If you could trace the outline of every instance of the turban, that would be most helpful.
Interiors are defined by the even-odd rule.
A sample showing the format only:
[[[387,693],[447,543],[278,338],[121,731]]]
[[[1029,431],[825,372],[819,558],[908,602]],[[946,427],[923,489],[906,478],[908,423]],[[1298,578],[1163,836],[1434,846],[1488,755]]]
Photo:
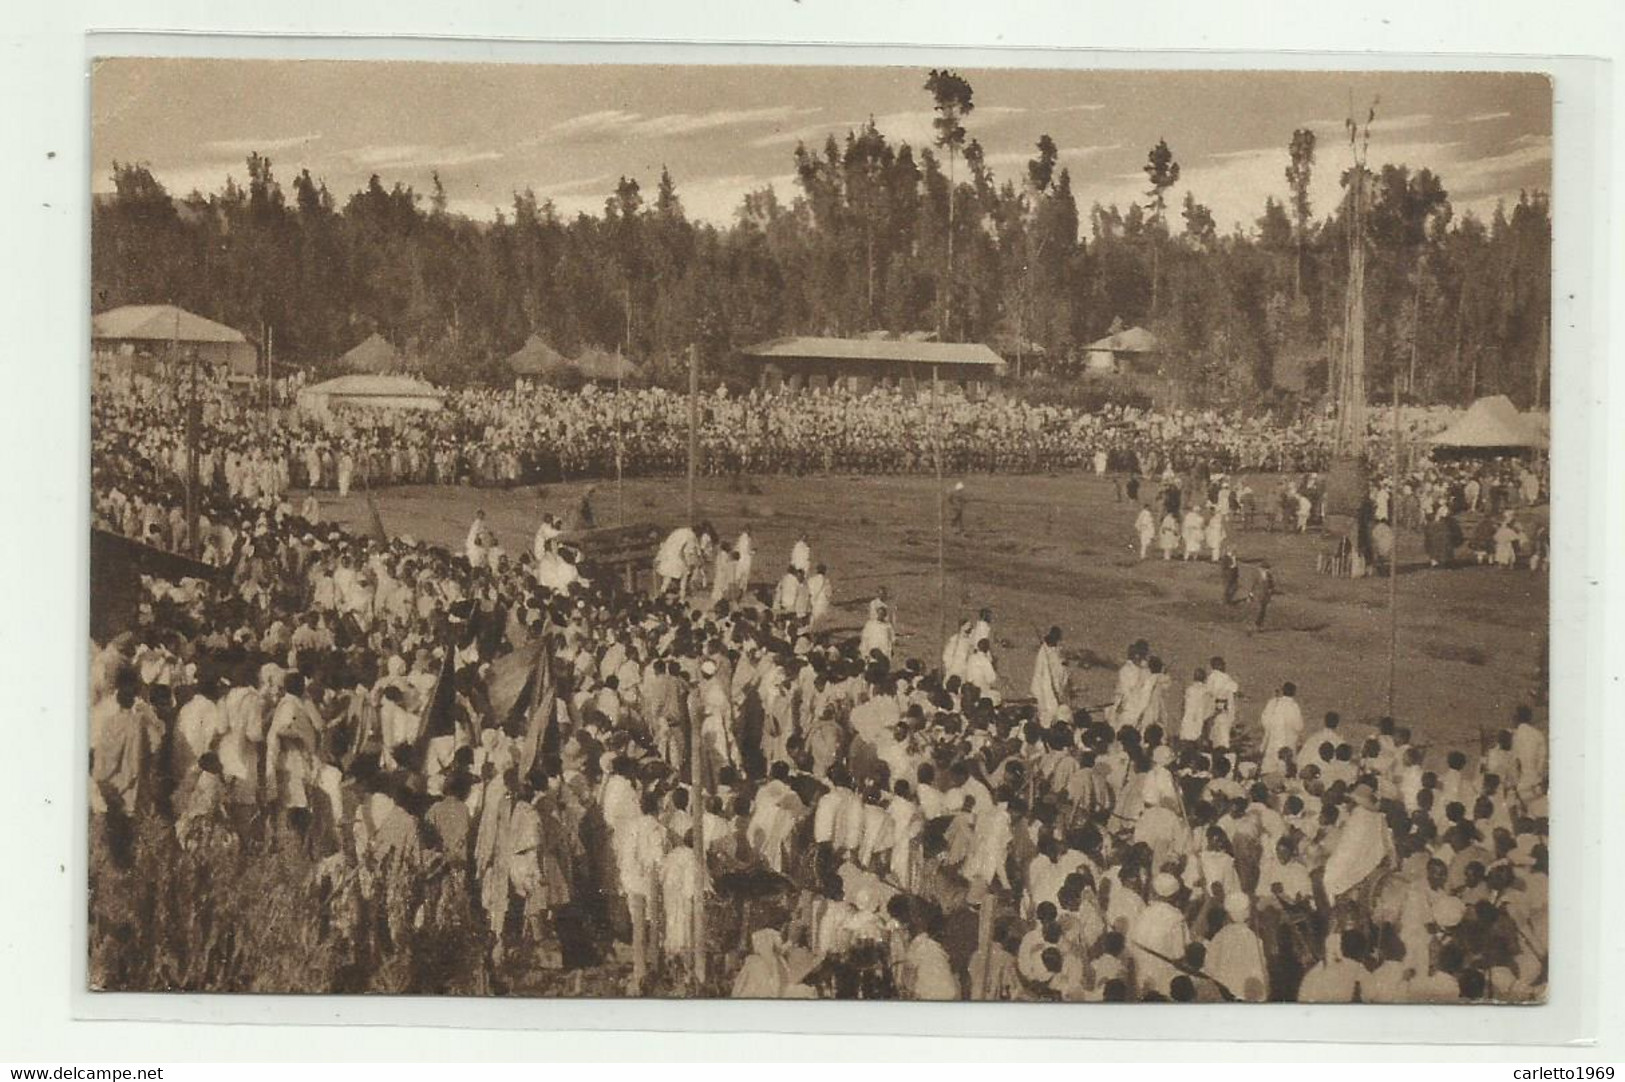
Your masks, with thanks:
[[[1160,872],[1152,880],[1152,890],[1158,897],[1165,898],[1171,897],[1178,891],[1179,881],[1175,876],[1167,872]]]

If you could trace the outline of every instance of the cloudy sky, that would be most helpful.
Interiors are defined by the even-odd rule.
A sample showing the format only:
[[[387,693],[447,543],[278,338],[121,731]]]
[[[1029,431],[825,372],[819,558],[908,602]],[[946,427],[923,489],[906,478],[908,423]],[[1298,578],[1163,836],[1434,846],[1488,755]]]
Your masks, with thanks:
[[[794,194],[792,152],[798,140],[821,145],[827,132],[841,135],[871,116],[891,140],[928,145],[931,113],[922,70],[898,68],[550,66],[118,59],[99,62],[93,77],[93,189],[107,191],[112,161],[144,161],[175,194],[218,189],[228,174],[243,178],[243,158],[252,150],[268,155],[286,187],[301,167],[324,179],[341,202],[373,173],[427,191],[432,170],[440,172],[453,211],[488,220],[526,186],[567,213],[598,211],[620,175],[634,176],[650,193],[664,164],[691,216],[726,224],[747,190],[772,184],[784,199]],[[1055,139],[1085,215],[1091,202],[1127,204],[1144,196],[1143,166],[1149,146],[1166,137],[1183,169],[1174,202],[1188,190],[1213,209],[1221,229],[1253,224],[1267,195],[1285,196],[1286,147],[1295,127],[1313,127],[1320,141],[1313,195],[1317,216],[1338,199],[1337,175],[1350,162],[1342,122],[1349,109],[1380,99],[1370,158],[1439,172],[1456,208],[1487,216],[1498,199],[1515,200],[1520,189],[1550,189],[1551,93],[1544,78],[1524,74],[1296,73],[964,70],[974,87],[976,108],[966,123],[999,177],[1019,176],[1041,133]]]

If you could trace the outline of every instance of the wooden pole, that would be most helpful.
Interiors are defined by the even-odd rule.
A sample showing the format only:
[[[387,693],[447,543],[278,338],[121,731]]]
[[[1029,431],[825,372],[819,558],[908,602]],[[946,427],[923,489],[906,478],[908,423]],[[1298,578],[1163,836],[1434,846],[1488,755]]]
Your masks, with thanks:
[[[618,349],[617,360],[614,416],[615,418],[615,464],[617,516],[617,526],[624,526],[623,464],[622,460],[623,450],[621,419],[621,396],[623,388],[622,369],[624,363]]]
[[[696,524],[696,487],[698,444],[698,360],[697,347],[693,344],[689,348],[689,417],[687,479],[687,521],[690,528]]]
[[[272,392],[274,380],[274,326],[266,325],[266,341],[267,345],[265,396],[266,415],[268,427],[272,413]]]
[[[703,989],[705,980],[705,937],[706,933],[705,902],[708,881],[707,852],[705,838],[706,795],[704,791],[702,765],[702,710],[694,710],[691,703],[689,712],[691,817],[693,825],[693,843],[696,857],[695,896],[691,968],[696,995]]]
[[[944,486],[941,427],[939,403],[939,383],[938,366],[932,365],[932,380],[931,408],[937,495],[938,525],[937,567],[939,644],[945,640],[946,632],[945,539],[945,509],[946,493]]]
[[[990,986],[992,970],[991,952],[993,936],[995,898],[991,881],[989,882],[981,900],[978,916],[978,944],[981,955],[979,982],[984,1000],[992,998]]]
[[[1540,338],[1535,357],[1535,388],[1532,409],[1538,410],[1542,407],[1543,391],[1545,391],[1545,373],[1549,365],[1550,343],[1550,321],[1548,316],[1543,319]]]
[[[190,387],[186,427],[187,457],[186,507],[189,549],[192,556],[197,557],[200,551],[199,540],[199,457],[198,442],[199,412],[197,356],[195,348],[190,355]],[[172,350],[178,349],[179,313],[177,309]]]
[[[1393,385],[1391,421],[1393,430],[1392,463],[1389,480],[1388,519],[1392,535],[1389,574],[1389,638],[1386,713],[1392,718],[1395,708],[1397,651],[1397,570],[1400,540],[1397,517],[1397,505],[1401,447],[1399,375],[1397,367],[1393,374]]]

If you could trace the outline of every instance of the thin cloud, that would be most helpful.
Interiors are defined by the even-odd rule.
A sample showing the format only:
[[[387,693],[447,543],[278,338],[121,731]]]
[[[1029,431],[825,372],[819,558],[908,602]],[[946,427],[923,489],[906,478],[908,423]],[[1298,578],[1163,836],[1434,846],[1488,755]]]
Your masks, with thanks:
[[[1463,123],[1480,123],[1510,118],[1514,115],[1509,111],[1497,111],[1471,115],[1464,119]]]
[[[822,143],[827,135],[842,139],[848,132],[856,132],[872,118],[877,129],[893,144],[907,143],[914,148],[932,145],[936,137],[932,122],[936,118],[933,110],[924,109],[888,113],[867,118],[809,124],[793,129],[777,131],[752,141],[751,147],[762,148],[801,143]],[[1009,106],[983,106],[978,108],[964,121],[971,137],[976,137],[978,125],[999,124],[1027,112],[1026,108]]]
[[[548,129],[548,133],[555,136],[568,137],[619,130],[637,120],[638,114],[620,110],[601,110],[572,117],[554,124]]]
[[[214,141],[203,144],[207,149],[216,153],[234,155],[245,155],[250,153],[275,151],[298,146],[304,146],[322,139],[322,134],[318,132],[301,135],[270,138],[246,138]]]
[[[743,110],[721,110],[705,113],[677,113],[651,118],[634,126],[634,133],[652,135],[678,135],[720,128],[781,122],[821,112],[820,107],[802,107],[780,106]]]
[[[369,168],[455,167],[499,160],[503,158],[502,152],[494,150],[480,150],[469,147],[436,147],[414,144],[377,145],[369,144],[346,151],[343,156],[356,165]]]
[[[546,133],[556,140],[573,140],[597,138],[672,137],[719,129],[777,123],[821,112],[820,107],[770,106],[750,109],[725,109],[702,112],[681,112],[651,116],[619,109],[595,111],[566,119],[551,126]]]
[[[1503,192],[1508,188],[1507,179],[1510,174],[1542,172],[1540,176],[1533,178],[1538,182],[1527,186],[1549,189],[1552,159],[1552,150],[1550,136],[1514,140],[1509,150],[1499,154],[1483,156],[1451,163],[1448,169],[1440,171],[1448,190],[1452,187],[1468,198]]]
[[[1372,135],[1402,131],[1409,131],[1427,127],[1437,122],[1433,114],[1420,113],[1385,116],[1379,111],[1371,126]],[[1345,130],[1347,118],[1329,119],[1322,118],[1304,122],[1298,126],[1321,132],[1330,130],[1341,132]],[[1356,108],[1355,120],[1363,127],[1365,122],[1364,105]]]

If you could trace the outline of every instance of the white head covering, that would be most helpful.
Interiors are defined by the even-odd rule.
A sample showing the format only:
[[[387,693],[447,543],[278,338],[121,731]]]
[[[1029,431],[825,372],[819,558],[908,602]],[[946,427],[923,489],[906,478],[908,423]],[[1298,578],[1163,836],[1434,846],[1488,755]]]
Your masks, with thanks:
[[[1433,904],[1433,911],[1434,923],[1443,928],[1452,928],[1459,924],[1465,914],[1465,905],[1460,898],[1446,895],[1435,900]]]
[[[1179,885],[1178,879],[1169,872],[1160,872],[1152,880],[1152,890],[1158,897],[1165,898],[1171,897],[1178,891]]]

